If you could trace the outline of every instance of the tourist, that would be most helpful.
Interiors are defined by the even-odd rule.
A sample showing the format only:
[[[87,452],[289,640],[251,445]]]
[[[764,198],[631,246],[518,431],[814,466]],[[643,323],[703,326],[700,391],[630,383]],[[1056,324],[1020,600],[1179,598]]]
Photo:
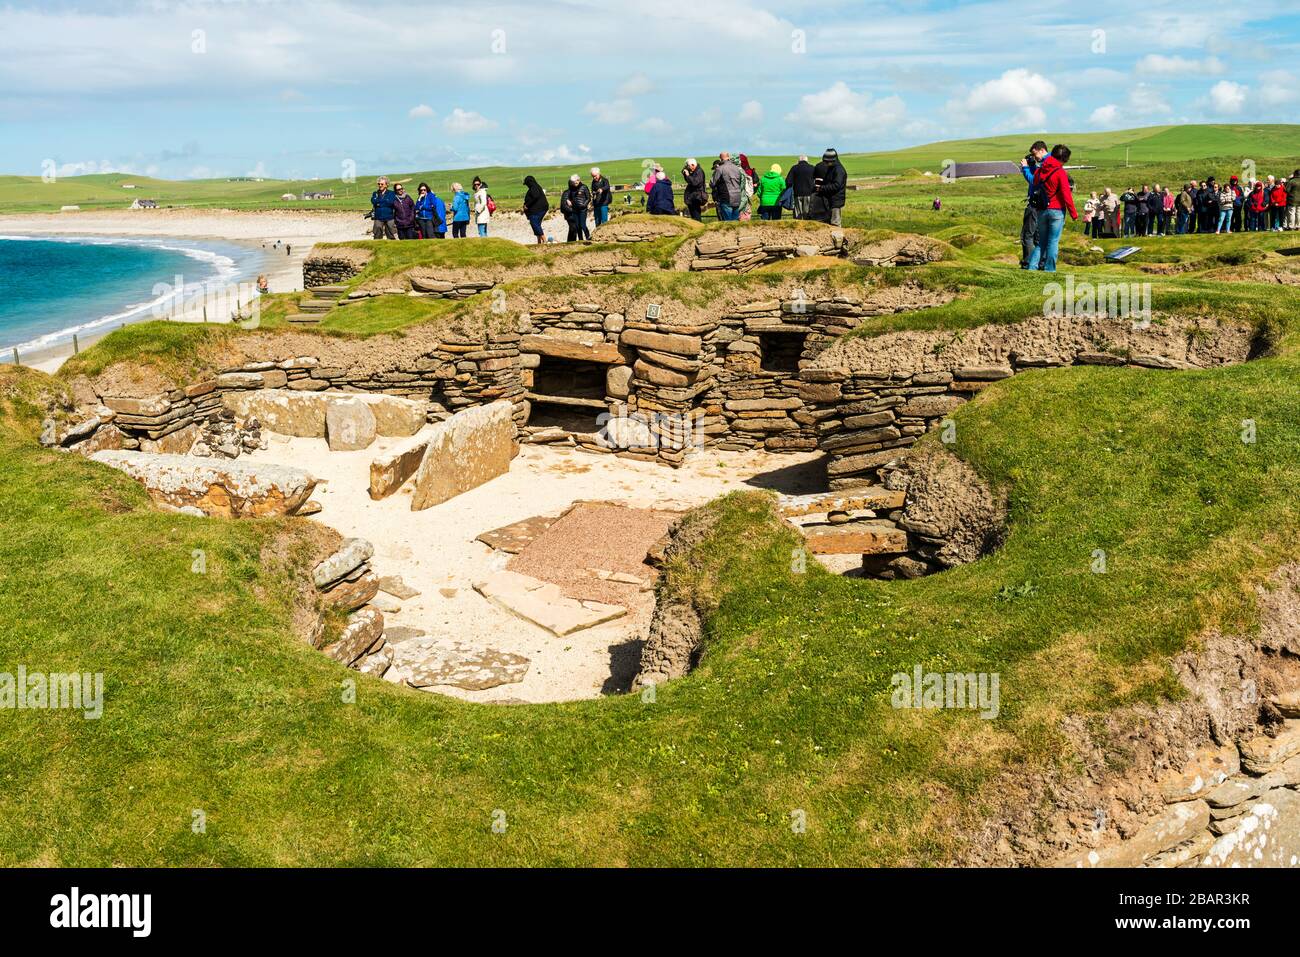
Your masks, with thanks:
[[[594,216],[594,227],[598,227],[608,221],[608,212],[612,197],[612,188],[609,179],[603,176],[598,167],[592,167],[590,173],[592,178],[590,186],[591,200]]]
[[[757,173],[750,163],[745,153],[738,153],[738,159],[741,170],[745,175],[742,181],[742,196],[738,218],[742,220],[749,220],[752,215],[753,204],[757,191],[759,178]]]
[[[1296,169],[1286,183],[1287,207],[1287,230],[1300,230],[1300,169]]]
[[[396,240],[397,235],[394,219],[396,196],[394,192],[389,189],[387,176],[380,176],[377,181],[376,189],[372,194],[371,199],[373,223],[372,235],[374,240],[385,239]]]
[[[451,188],[453,193],[452,204],[452,238],[466,238],[467,228],[471,218],[470,197],[460,182],[453,182]]]
[[[1138,199],[1138,195],[1136,187],[1130,187],[1119,196],[1122,209],[1121,231],[1124,238],[1134,234],[1136,230],[1136,223]]]
[[[1246,200],[1246,231],[1257,232],[1265,229],[1265,220],[1270,200],[1262,181],[1255,181]]]
[[[1022,218],[1021,238],[1021,254],[1020,267],[1024,269],[1028,268],[1028,262],[1035,246],[1038,209],[1032,203],[1035,173],[1039,164],[1048,153],[1048,148],[1043,140],[1034,141],[1028,154],[1024,157],[1020,166],[1021,173],[1028,184],[1025,207]]]
[[[549,209],[549,204],[544,189],[539,185],[534,176],[528,174],[523,181],[526,191],[523,203],[523,212],[528,220],[538,244],[544,244],[546,240],[542,224],[543,219]]]
[[[935,213],[941,211],[942,205],[941,198],[938,196],[936,196],[932,204],[932,209]]]
[[[646,173],[646,178],[642,185],[644,195],[648,197],[656,182],[656,178],[657,174],[663,171],[661,164],[655,162],[652,166]]]
[[[493,210],[494,204],[487,190],[487,185],[480,177],[475,177],[472,184],[473,192],[473,203],[474,217],[479,237],[488,237],[488,224],[489,224]]]
[[[793,215],[795,219],[805,219],[809,216],[812,197],[815,191],[814,182],[814,167],[809,163],[806,155],[801,155],[797,163],[792,166],[786,176],[786,185],[792,189],[793,195]]]
[[[1046,272],[1055,272],[1060,238],[1064,224],[1064,216],[1066,211],[1077,221],[1078,215],[1075,209],[1068,176],[1063,168],[1071,156],[1071,150],[1063,144],[1057,144],[1040,163],[1034,177],[1034,187],[1040,200],[1039,214],[1035,247],[1030,257],[1028,268],[1032,270],[1039,269]]]
[[[1203,182],[1198,192],[1198,232],[1207,234],[1216,231],[1219,218],[1219,207],[1218,203],[1219,191],[1215,178],[1211,176]]]
[[[421,236],[425,239],[441,239],[445,237],[446,221],[446,210],[444,202],[435,195],[427,183],[421,182],[417,188],[416,214]]]
[[[1163,192],[1159,184],[1155,184],[1147,194],[1147,230],[1146,235],[1153,235],[1157,233],[1160,216],[1163,210]]]
[[[1160,235],[1165,236],[1170,235],[1170,226],[1173,219],[1174,205],[1174,195],[1169,187],[1165,187],[1162,192],[1162,198],[1161,207],[1159,215],[1159,223]]]
[[[1095,228],[1094,224],[1097,220],[1098,212],[1100,201],[1097,193],[1094,190],[1084,204],[1082,217],[1083,227],[1083,232],[1085,236],[1094,236]]]
[[[1176,213],[1176,232],[1181,235],[1187,233],[1194,210],[1194,194],[1195,186],[1194,182],[1188,182],[1178,196],[1175,203]]]
[[[694,157],[687,159],[682,171],[684,186],[684,192],[683,199],[689,216],[696,221],[702,221],[702,212],[708,200],[706,189],[705,174]]]
[[[1214,230],[1215,234],[1224,233],[1230,233],[1232,213],[1235,202],[1235,195],[1230,184],[1226,184],[1217,192],[1218,212],[1218,221]]]
[[[821,220],[840,227],[847,186],[847,172],[839,159],[837,150],[829,147],[824,153],[821,161],[814,169],[814,181],[816,185],[817,194],[826,218]]]
[[[394,206],[394,221],[399,239],[406,240],[418,238],[416,219],[415,201],[406,193],[402,184],[398,184],[393,187],[396,195]]]
[[[591,200],[590,190],[577,174],[573,174],[570,178],[568,187],[561,196],[561,211],[569,225],[567,242],[589,239],[590,233],[587,224],[587,215]]]
[[[1272,189],[1270,193],[1271,199],[1271,229],[1281,233],[1284,229],[1287,203],[1288,201],[1285,180],[1280,180]]]
[[[264,274],[262,274],[257,277],[256,284],[256,289],[259,294],[265,294],[269,293],[269,282],[268,277]]]
[[[1144,184],[1136,194],[1135,213],[1134,234],[1140,237],[1146,236],[1148,232],[1150,207],[1149,202],[1150,194],[1148,186]]]
[[[718,163],[714,169],[711,182],[713,187],[718,219],[722,221],[733,221],[737,219],[743,194],[742,180],[746,177],[739,165],[733,162],[729,152],[724,151],[719,154]]]
[[[671,182],[662,170],[658,170],[655,174],[655,183],[647,197],[647,212],[653,215],[676,215],[672,186]]]
[[[1104,192],[1103,199],[1104,218],[1103,225],[1103,235],[1112,238],[1118,238],[1120,234],[1119,217],[1120,201],[1118,196],[1111,187],[1107,187]]]
[[[1230,175],[1229,186],[1234,195],[1234,204],[1231,219],[1231,231],[1240,233],[1242,229],[1243,210],[1245,194],[1236,175]]]
[[[767,220],[780,220],[782,216],[781,197],[787,188],[780,164],[772,164],[769,170],[761,176],[758,191],[758,203],[760,219]]]

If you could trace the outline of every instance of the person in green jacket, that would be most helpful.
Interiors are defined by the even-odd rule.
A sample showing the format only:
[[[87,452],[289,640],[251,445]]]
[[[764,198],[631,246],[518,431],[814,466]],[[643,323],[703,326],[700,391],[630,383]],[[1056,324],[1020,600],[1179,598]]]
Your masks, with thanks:
[[[781,195],[787,189],[780,164],[773,164],[768,172],[764,173],[760,178],[758,186],[759,214],[761,219],[768,220],[778,220],[782,218],[782,208],[779,202]]]

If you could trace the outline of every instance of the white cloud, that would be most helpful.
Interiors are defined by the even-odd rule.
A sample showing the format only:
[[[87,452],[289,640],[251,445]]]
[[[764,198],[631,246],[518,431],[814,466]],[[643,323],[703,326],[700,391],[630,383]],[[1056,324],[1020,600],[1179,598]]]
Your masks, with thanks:
[[[1245,103],[1249,88],[1244,85],[1231,81],[1224,80],[1215,84],[1209,91],[1210,103],[1214,111],[1221,114],[1235,114],[1240,113]]]
[[[1010,120],[1007,125],[1013,129],[1024,128],[1043,128],[1046,123],[1046,113],[1042,107],[1035,105],[1027,105],[1020,108]]]
[[[426,118],[431,118],[435,115],[433,108],[426,104],[419,104],[409,110],[408,116],[413,119]]]
[[[1282,105],[1295,102],[1300,98],[1300,78],[1288,71],[1279,69],[1262,73],[1258,76],[1257,96],[1260,102],[1268,106]]]
[[[1115,104],[1107,104],[1093,110],[1089,118],[1089,123],[1094,126],[1109,127],[1119,126],[1119,107]]]
[[[616,89],[616,97],[623,98],[643,95],[653,92],[654,85],[650,78],[643,73],[636,73],[626,80]]]
[[[1017,68],[1004,72],[999,78],[983,82],[970,91],[960,102],[960,106],[967,111],[982,113],[991,113],[1035,107],[1042,113],[1040,104],[1051,101],[1057,94],[1057,86],[1046,77],[1023,68]]]
[[[1140,117],[1172,113],[1170,106],[1161,90],[1146,83],[1138,83],[1131,89],[1128,99],[1128,110],[1133,114]]]
[[[463,135],[486,131],[497,127],[497,123],[474,111],[466,111],[457,106],[443,121],[443,127],[451,133]]]
[[[637,128],[646,132],[660,135],[670,133],[673,129],[672,125],[665,120],[659,117],[651,117],[641,122]]]
[[[812,130],[830,133],[872,132],[896,127],[904,118],[906,110],[904,103],[897,95],[874,100],[870,93],[855,93],[842,81],[838,81],[822,92],[802,96],[797,109],[784,117],[787,122],[800,124]]]
[[[1170,76],[1191,75],[1221,75],[1225,70],[1225,66],[1217,57],[1211,56],[1204,59],[1191,59],[1176,55],[1148,54],[1137,62],[1135,69],[1138,74]]]
[[[637,117],[637,109],[631,100],[624,98],[617,98],[607,102],[588,101],[582,112],[593,117],[597,123],[616,125],[630,123]]]
[[[764,119],[765,114],[762,104],[756,100],[750,100],[743,103],[737,118],[738,122],[743,123],[761,123]]]

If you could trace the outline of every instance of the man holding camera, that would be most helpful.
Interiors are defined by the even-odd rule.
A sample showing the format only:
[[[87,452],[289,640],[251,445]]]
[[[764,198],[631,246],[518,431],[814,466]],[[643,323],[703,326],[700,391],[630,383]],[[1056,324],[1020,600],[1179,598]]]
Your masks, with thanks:
[[[1036,245],[1038,218],[1039,211],[1031,202],[1034,186],[1034,177],[1038,167],[1049,151],[1045,141],[1039,140],[1032,145],[1030,151],[1022,160],[1021,171],[1028,185],[1020,239],[1022,250],[1020,268],[1027,269],[1030,257]]]
[[[372,209],[370,215],[373,220],[372,235],[374,239],[397,239],[397,234],[395,221],[397,201],[397,194],[388,188],[388,177],[380,176],[377,181],[377,187],[371,198]]]

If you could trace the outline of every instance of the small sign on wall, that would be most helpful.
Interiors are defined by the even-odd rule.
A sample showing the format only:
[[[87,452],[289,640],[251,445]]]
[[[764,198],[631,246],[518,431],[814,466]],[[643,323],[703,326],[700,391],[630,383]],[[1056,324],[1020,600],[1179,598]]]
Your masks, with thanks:
[[[656,303],[649,303],[646,308],[646,320],[656,321],[660,318],[661,310],[660,304]]]

